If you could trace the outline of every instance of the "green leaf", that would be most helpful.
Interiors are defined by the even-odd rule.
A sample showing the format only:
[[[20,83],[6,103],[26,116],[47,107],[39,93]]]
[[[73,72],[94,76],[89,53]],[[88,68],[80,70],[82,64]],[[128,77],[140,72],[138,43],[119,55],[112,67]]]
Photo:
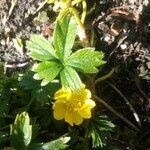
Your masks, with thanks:
[[[56,140],[51,141],[46,143],[31,143],[30,147],[28,148],[31,150],[60,150],[65,149],[69,146],[66,144],[70,139],[70,137],[62,137]]]
[[[38,80],[42,80],[41,85],[43,86],[47,84],[53,80],[56,76],[60,74],[61,82],[64,87],[69,87],[74,90],[81,88],[81,81],[79,76],[76,71],[76,70],[80,71],[84,73],[95,73],[98,71],[97,67],[105,63],[102,59],[103,57],[103,53],[101,52],[96,51],[95,52],[93,48],[84,48],[77,51],[71,55],[72,51],[72,48],[75,40],[76,34],[77,25],[74,18],[72,17],[66,16],[61,19],[57,21],[53,36],[53,45],[44,38],[42,36],[32,35],[30,41],[27,42],[27,47],[30,51],[30,56],[42,62],[37,65],[33,67],[33,71],[36,72],[34,76],[34,79]]]
[[[27,148],[30,143],[32,136],[32,126],[30,124],[30,120],[28,115],[27,112],[24,112],[20,114],[17,114],[14,124],[10,125],[10,136],[11,142],[13,146],[16,150],[20,150],[21,149],[23,150]]]
[[[113,123],[110,122],[106,116],[100,116],[93,118],[89,123],[86,128],[87,130],[87,137],[91,137],[92,139],[92,144],[94,148],[99,147],[104,147],[106,144],[107,143],[106,140],[110,131],[112,131],[114,127],[115,127]]]
[[[7,132],[2,132],[1,130],[0,135],[0,144],[4,143],[9,140],[9,136]]]
[[[69,146],[65,144],[70,140],[70,137],[63,137],[65,138],[60,138],[56,140],[43,144],[42,147],[43,150],[60,150],[65,149]]]
[[[41,82],[33,79],[34,72],[30,71],[29,71],[27,72],[23,75],[24,76],[19,77],[19,85],[22,90],[23,87],[24,91],[23,92],[27,94],[28,93],[30,93],[34,99],[35,98],[38,101],[45,102],[47,102],[52,99],[49,98],[52,98],[54,93],[59,89],[60,89],[60,83],[58,82],[52,82],[50,83],[46,86],[41,87],[40,83]],[[8,89],[7,91],[7,97],[8,95]],[[8,103],[7,100],[6,102]]]
[[[34,90],[38,88],[39,90],[40,86],[39,82],[37,82],[37,81],[33,79],[34,72],[30,71],[26,71],[26,73],[22,74],[24,75],[20,77],[19,80],[19,84],[22,88],[23,87],[24,90]]]
[[[81,88],[81,83],[82,83],[78,74],[72,67],[67,66],[60,72],[60,76],[62,84],[64,87],[69,87],[73,90],[77,90]]]
[[[64,59],[68,57],[69,56],[71,52],[71,47],[72,49],[75,39],[76,35],[76,31],[77,25],[74,18],[73,17],[71,18],[67,16],[65,17],[60,20],[58,20],[55,28],[53,38],[54,38],[53,41],[55,49],[60,59]]]
[[[40,35],[36,35],[32,34],[29,41],[27,41],[26,46],[27,49],[30,50],[29,55],[33,58],[38,60],[41,61],[53,60],[57,58],[56,54],[56,50],[55,52],[54,48],[50,42]]]
[[[37,80],[39,80],[43,79],[41,83],[41,86],[44,86],[53,80],[59,73],[62,69],[62,65],[59,63],[52,61],[47,61],[45,62],[44,62],[34,65],[32,70],[37,73],[35,74],[34,74],[33,78]]]
[[[68,65],[74,67],[78,69],[82,72],[87,73],[95,73],[99,70],[95,67],[97,67],[105,63],[106,62],[102,60],[103,56],[103,53],[102,52],[94,51],[94,48],[89,48],[91,47],[87,48],[81,49],[72,54],[67,60],[66,63]]]

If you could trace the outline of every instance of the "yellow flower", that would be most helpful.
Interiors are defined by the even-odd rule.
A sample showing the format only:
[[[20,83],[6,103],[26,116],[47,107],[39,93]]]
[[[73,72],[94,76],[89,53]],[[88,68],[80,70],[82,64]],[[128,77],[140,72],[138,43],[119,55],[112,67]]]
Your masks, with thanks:
[[[72,126],[75,124],[76,125],[78,125],[82,123],[84,118],[87,119],[91,118],[91,110],[94,106],[95,108],[95,103],[92,99],[91,101],[91,94],[90,90],[86,89],[84,84],[81,89],[78,91],[73,91],[69,88],[65,89],[63,88],[57,91],[54,96],[55,100],[56,100],[53,105],[54,114],[54,118],[57,120],[61,120],[63,119]]]

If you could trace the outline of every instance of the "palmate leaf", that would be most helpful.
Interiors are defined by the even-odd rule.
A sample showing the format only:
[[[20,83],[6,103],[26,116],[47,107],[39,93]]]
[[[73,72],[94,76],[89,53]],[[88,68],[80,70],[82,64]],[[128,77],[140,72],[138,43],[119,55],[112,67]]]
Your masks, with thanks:
[[[105,63],[106,62],[102,60],[103,56],[103,53],[102,52],[94,51],[94,48],[89,48],[91,47],[87,48],[81,49],[77,51],[70,56],[66,62],[67,65],[74,67],[78,69],[82,72],[87,73],[95,73],[99,70],[95,67],[97,67]]]
[[[54,30],[53,39],[52,43],[44,38],[44,37],[37,35],[31,35],[31,36],[30,40],[26,43],[28,50],[29,48],[30,53],[29,53],[31,57],[38,60],[43,61],[34,67],[33,66],[33,71],[36,72],[33,79],[42,80],[41,86],[42,85],[43,86],[47,84],[53,80],[56,76],[60,74],[60,78],[61,80],[62,86],[67,87],[69,87],[74,90],[81,88],[81,81],[79,76],[76,70],[85,73],[95,73],[98,71],[97,67],[105,63],[102,59],[103,57],[103,53],[101,52],[96,51],[92,48],[84,48],[79,50],[72,54],[72,49],[75,39],[76,35],[76,31],[77,25],[74,18],[69,16],[66,16],[61,19],[57,21],[56,26]]]
[[[82,83],[78,74],[72,67],[67,66],[60,72],[60,76],[62,84],[64,87],[69,87],[73,90],[76,90],[81,88],[81,83]]]
[[[77,25],[73,17],[71,18],[68,16],[66,16],[60,20],[58,20],[55,28],[53,38],[54,38],[53,41],[54,46],[57,53],[60,59],[64,59],[63,60],[69,56],[72,51],[71,50],[73,46],[76,35],[76,31]]]
[[[38,60],[41,61],[53,60],[57,58],[56,54],[56,50],[55,52],[54,48],[50,42],[40,35],[36,35],[32,34],[29,41],[26,42],[26,47],[29,51],[30,49],[29,55],[33,58]]]
[[[33,77],[34,79],[39,80],[43,79],[41,83],[41,86],[43,86],[47,84],[53,80],[60,72],[62,69],[62,65],[60,63],[52,61],[48,61],[44,62],[34,65],[32,70],[35,72],[36,72]]]

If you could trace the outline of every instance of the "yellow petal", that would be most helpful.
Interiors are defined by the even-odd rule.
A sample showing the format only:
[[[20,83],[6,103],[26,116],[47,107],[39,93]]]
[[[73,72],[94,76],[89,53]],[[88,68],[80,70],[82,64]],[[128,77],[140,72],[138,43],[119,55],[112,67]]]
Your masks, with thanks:
[[[82,117],[78,114],[77,113],[73,113],[73,118],[75,126],[76,125],[80,125],[83,121],[83,117]]]
[[[94,101],[89,99],[90,100],[86,100],[84,105],[79,109],[79,114],[84,118],[88,118],[86,119],[91,118],[91,110],[94,106],[95,108],[95,102]]]
[[[95,101],[91,100],[92,99],[87,99],[85,102],[86,105],[88,105],[92,108],[96,106],[96,105]]]
[[[68,111],[67,113],[66,111],[65,120],[67,122],[72,126],[75,124],[75,125],[79,125],[83,122],[83,118],[76,112],[74,112]]]
[[[91,97],[91,91],[85,88],[85,84],[82,84],[82,89],[81,90],[82,96],[83,94],[86,98],[84,99],[90,99]]]
[[[71,94],[71,89],[69,88],[63,89],[65,88],[62,88],[56,92],[54,96],[54,99],[57,100],[62,100],[63,99],[64,100],[68,100],[70,98]]]
[[[54,117],[56,120],[60,120],[64,118],[65,116],[66,110],[65,103],[64,103],[60,101],[56,101],[53,106],[54,112],[53,113]]]
[[[88,119],[91,118],[91,109],[87,106],[88,107],[84,107],[79,110],[79,114],[84,118]]]
[[[91,94],[90,90],[86,89],[82,89],[84,88],[80,89],[80,91],[74,92],[73,91],[71,99],[75,99],[73,100],[77,99],[75,100],[85,101],[86,99],[90,99],[91,98]]]
[[[90,99],[91,98],[91,94],[90,90],[86,89],[84,91],[85,94],[84,94],[86,97],[86,99]]]
[[[71,125],[72,127],[73,125],[73,116],[71,111],[66,111],[65,117],[65,121]]]

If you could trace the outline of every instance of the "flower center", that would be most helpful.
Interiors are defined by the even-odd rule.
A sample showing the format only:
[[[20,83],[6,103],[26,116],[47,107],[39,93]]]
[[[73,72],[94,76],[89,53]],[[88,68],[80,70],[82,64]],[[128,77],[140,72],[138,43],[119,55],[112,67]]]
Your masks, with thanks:
[[[82,105],[81,101],[77,101],[73,100],[71,101],[66,103],[66,109],[70,111],[71,112],[77,112],[79,110]]]

